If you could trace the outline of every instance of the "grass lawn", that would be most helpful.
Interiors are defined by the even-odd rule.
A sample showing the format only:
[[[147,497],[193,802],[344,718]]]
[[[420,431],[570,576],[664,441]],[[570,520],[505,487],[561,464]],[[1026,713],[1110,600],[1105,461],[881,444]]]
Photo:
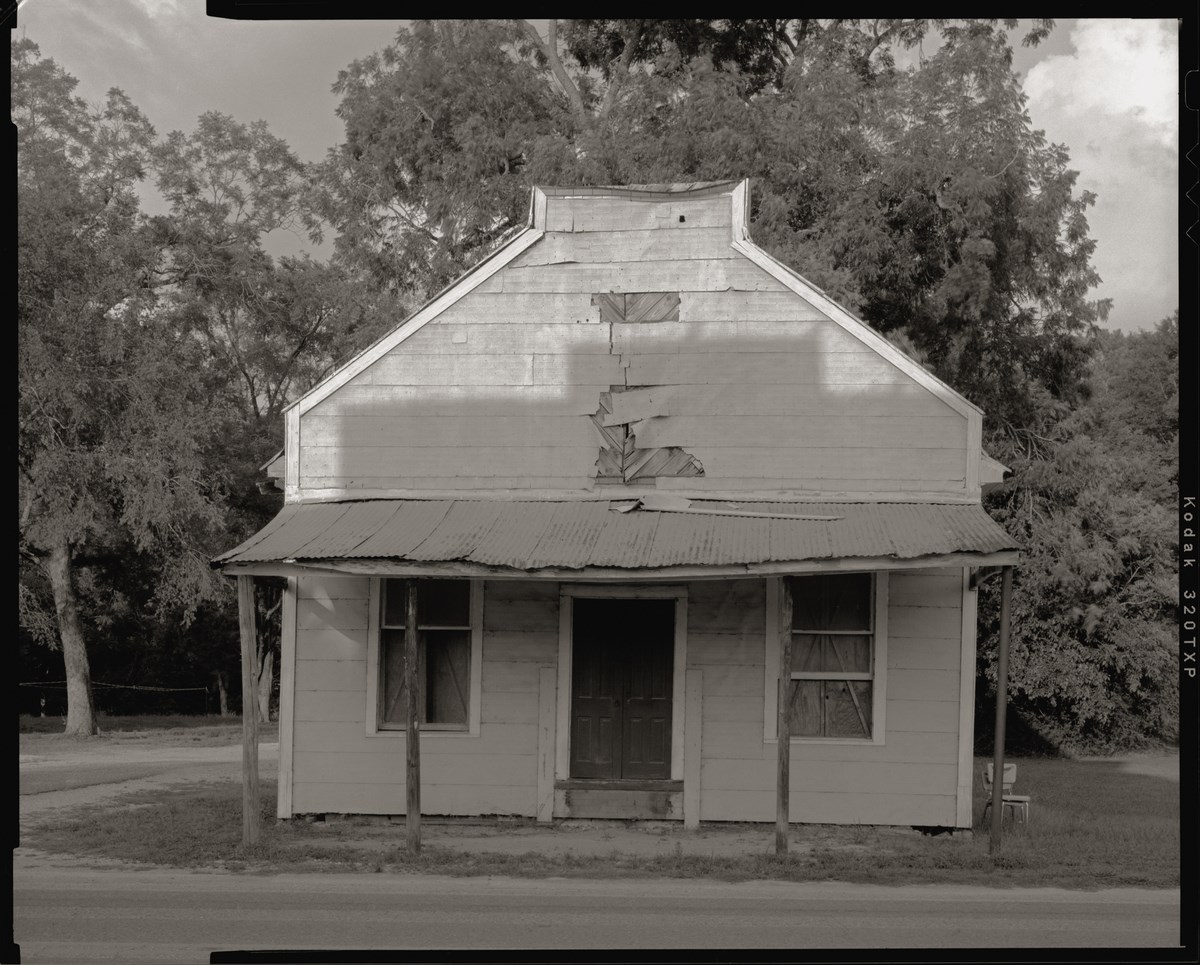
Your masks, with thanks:
[[[161,715],[111,716],[101,713],[96,716],[100,733],[96,739],[102,740],[109,739],[123,742],[140,741],[153,741],[157,743],[209,746],[238,743],[242,738],[242,724],[240,716],[222,717],[215,715]],[[65,720],[60,717],[39,717],[22,714],[18,720],[23,753],[27,739],[62,738],[66,740],[74,740],[63,735]],[[278,722],[259,723],[259,742],[272,742],[278,740]]]
[[[450,874],[590,877],[667,876],[729,879],[835,880],[879,884],[948,883],[1008,886],[1055,886],[1086,889],[1118,886],[1177,887],[1179,882],[1178,784],[1159,778],[1120,773],[1118,763],[1030,759],[1020,761],[1017,791],[1034,796],[1029,827],[1007,824],[1003,850],[994,858],[987,853],[987,830],[978,828],[983,806],[981,785],[976,787],[976,835],[928,837],[869,827],[795,827],[801,846],[784,859],[764,853],[717,856],[692,854],[642,855],[613,852],[606,855],[462,852],[428,844],[418,856],[405,853],[403,825],[354,818],[326,825],[273,821],[275,783],[263,781],[264,840],[250,852],[241,848],[241,790],[238,784],[202,785],[128,795],[118,806],[92,807],[35,827],[25,843],[44,850],[185,867],[215,866],[259,871],[362,870]],[[762,826],[763,852],[771,846],[770,827]]]

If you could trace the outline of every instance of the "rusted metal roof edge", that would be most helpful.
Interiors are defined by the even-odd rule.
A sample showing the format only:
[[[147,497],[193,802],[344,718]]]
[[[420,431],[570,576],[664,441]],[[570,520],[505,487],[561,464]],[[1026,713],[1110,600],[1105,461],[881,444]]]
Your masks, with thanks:
[[[460,561],[418,562],[390,559],[304,560],[294,559],[270,562],[227,563],[220,567],[224,575],[295,575],[299,573],[324,572],[346,575],[405,576],[450,576],[501,579],[543,579],[560,581],[641,582],[687,579],[692,580],[746,578],[838,571],[845,572],[915,569],[951,566],[966,567],[1020,565],[1020,552],[1014,549],[989,552],[964,551],[904,558],[891,556],[869,557],[848,557],[738,564],[697,565],[693,564],[638,568],[627,568],[610,566],[581,568],[545,567],[532,570]]]

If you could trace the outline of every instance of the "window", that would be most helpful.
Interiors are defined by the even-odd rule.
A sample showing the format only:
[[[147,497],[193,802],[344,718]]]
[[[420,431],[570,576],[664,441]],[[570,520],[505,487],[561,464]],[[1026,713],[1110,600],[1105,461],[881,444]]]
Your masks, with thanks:
[[[791,736],[801,737],[872,739],[875,673],[875,614],[873,580],[871,574],[829,574],[792,578]]]
[[[449,579],[384,579],[382,583],[379,640],[380,679],[378,688],[378,726],[382,731],[406,728],[409,695],[405,686],[405,633],[407,588],[412,581],[417,589],[418,672],[421,705],[418,712],[422,726],[434,730],[471,730],[474,681],[478,670],[472,665],[479,659],[473,643],[480,628],[473,626],[473,581]]]

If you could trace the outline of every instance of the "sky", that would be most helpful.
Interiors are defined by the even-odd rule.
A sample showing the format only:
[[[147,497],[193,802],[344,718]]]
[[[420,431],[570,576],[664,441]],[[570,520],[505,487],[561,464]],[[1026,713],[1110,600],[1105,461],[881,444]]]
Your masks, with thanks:
[[[161,132],[193,129],[200,114],[214,109],[246,122],[262,119],[305,160],[316,161],[343,138],[331,87],[340,69],[388,44],[401,20],[233,21],[206,17],[201,0],[20,0],[17,28],[80,81],[77,93],[98,104],[109,87],[121,87]],[[1017,48],[1013,67],[1022,75],[1032,122],[1051,142],[1069,145],[1072,168],[1079,171],[1077,188],[1098,195],[1088,217],[1097,248],[1092,262],[1104,281],[1093,295],[1114,301],[1107,327],[1131,331],[1149,328],[1178,307],[1178,26],[1174,20],[1126,19],[1060,20],[1049,38],[1036,48]],[[294,238],[292,251],[308,243]]]

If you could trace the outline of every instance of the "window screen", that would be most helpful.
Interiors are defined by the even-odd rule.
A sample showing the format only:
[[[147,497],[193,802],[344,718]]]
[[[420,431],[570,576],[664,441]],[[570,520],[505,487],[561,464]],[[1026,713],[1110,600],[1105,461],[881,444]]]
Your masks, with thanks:
[[[471,636],[470,613],[470,580],[418,580],[417,587],[418,678],[421,685],[419,720],[424,724],[443,729],[467,729],[469,719]],[[389,728],[404,727],[407,721],[408,695],[405,685],[405,603],[409,580],[385,580],[381,632],[382,688],[379,726]]]

